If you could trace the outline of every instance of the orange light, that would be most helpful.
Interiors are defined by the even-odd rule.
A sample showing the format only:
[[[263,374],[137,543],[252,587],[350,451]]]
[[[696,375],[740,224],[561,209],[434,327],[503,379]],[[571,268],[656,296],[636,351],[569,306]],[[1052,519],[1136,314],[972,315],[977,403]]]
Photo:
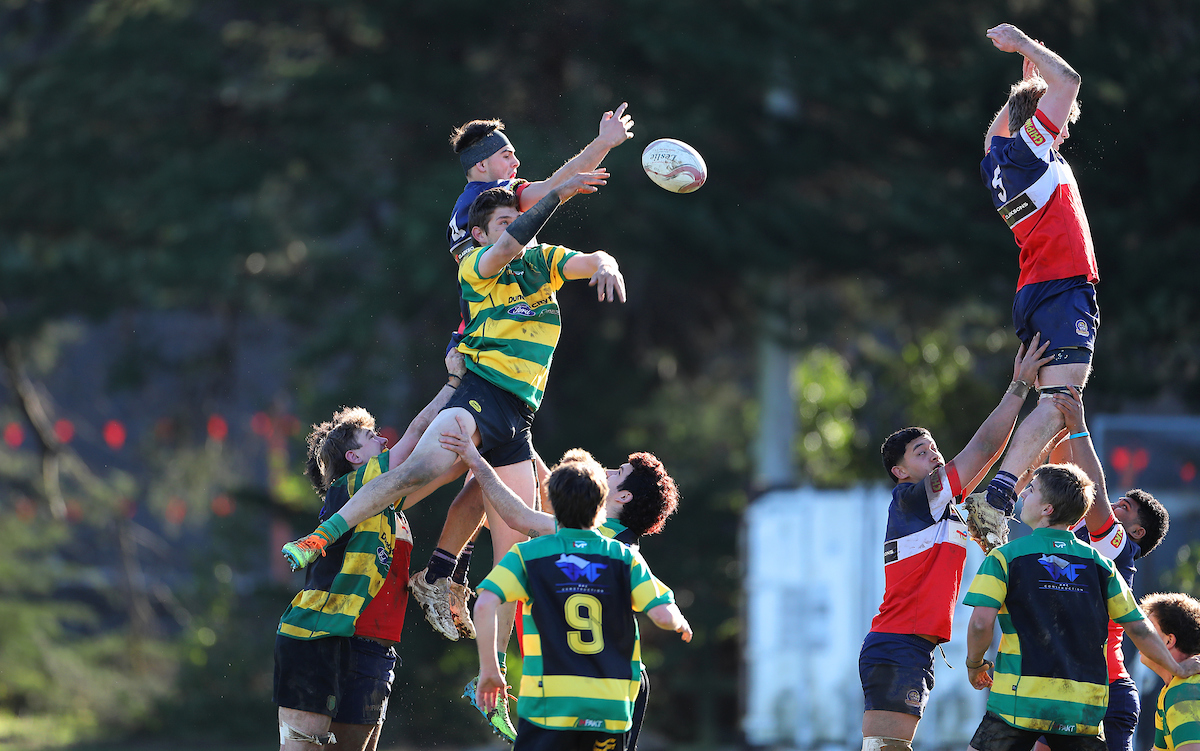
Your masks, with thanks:
[[[1128,449],[1122,446],[1115,447],[1109,457],[1114,469],[1120,472],[1126,471],[1130,465],[1130,453]]]
[[[66,419],[58,419],[54,425],[54,430],[56,438],[63,443],[70,443],[75,434],[75,429],[73,423]]]
[[[1196,467],[1194,463],[1190,461],[1183,464],[1180,470],[1180,479],[1185,483],[1190,483],[1196,478]]]
[[[3,433],[3,440],[9,447],[14,449],[19,447],[23,443],[24,437],[24,430],[20,424],[13,422],[9,422],[5,427]]]
[[[126,430],[122,423],[117,420],[110,420],[104,425],[103,432],[103,439],[110,449],[115,451],[122,448],[127,438]]]
[[[236,507],[234,501],[226,494],[217,495],[212,501],[211,506],[212,513],[219,517],[226,517],[232,514]]]

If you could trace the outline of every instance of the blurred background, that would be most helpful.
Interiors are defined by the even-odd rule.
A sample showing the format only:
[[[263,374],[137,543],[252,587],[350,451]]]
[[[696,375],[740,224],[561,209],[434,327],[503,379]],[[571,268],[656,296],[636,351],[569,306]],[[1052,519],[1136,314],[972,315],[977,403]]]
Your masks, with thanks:
[[[1194,586],[1198,551],[1190,546],[1197,495],[1200,317],[1197,313],[1200,75],[1196,5],[1172,0],[931,0],[925,3],[786,0],[564,0],[558,3],[134,0],[2,0],[0,21],[0,748],[272,748],[278,735],[271,695],[273,630],[303,578],[285,569],[278,546],[312,527],[321,503],[301,476],[306,429],[344,404],[368,407],[393,441],[444,381],[443,350],[458,315],[444,226],[465,179],[447,142],[451,128],[471,118],[502,117],[529,179],[542,179],[594,138],[601,114],[628,100],[637,138],[608,155],[609,185],[560,209],[541,239],[617,257],[630,291],[626,305],[599,304],[586,284],[560,292],[565,329],[534,435],[548,462],[577,445],[614,467],[631,451],[654,451],[682,486],[681,512],[642,550],[697,628],[692,645],[644,627],[645,653],[654,684],[643,747],[859,747],[856,651],[879,599],[885,486],[877,448],[888,432],[913,423],[930,427],[949,458],[962,448],[1011,380],[1016,248],[977,175],[984,131],[1020,72],[1020,57],[994,51],[984,30],[1011,21],[1061,54],[1082,74],[1082,117],[1064,151],[1079,181],[1097,246],[1103,323],[1086,404],[1115,492],[1139,484],[1166,500],[1173,533],[1139,572],[1138,592]],[[481,747],[491,737],[457,695],[476,668],[474,647],[443,642],[411,608],[382,748]],[[656,137],[681,138],[704,154],[711,176],[699,193],[677,196],[655,187],[640,170],[639,152]],[[922,729],[924,745],[961,744],[979,718],[960,673],[939,669],[943,710],[962,717]],[[414,562],[425,560],[439,531],[452,487],[413,509]],[[786,649],[792,677],[762,677]],[[481,580],[491,557],[484,537],[470,579]],[[842,698],[817,715],[813,695]]]

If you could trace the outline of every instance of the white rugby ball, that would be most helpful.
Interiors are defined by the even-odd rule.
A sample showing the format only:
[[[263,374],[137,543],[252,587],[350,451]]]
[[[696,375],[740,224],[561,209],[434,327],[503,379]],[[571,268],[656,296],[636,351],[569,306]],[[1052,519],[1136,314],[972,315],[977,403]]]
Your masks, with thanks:
[[[677,139],[663,138],[650,143],[642,153],[642,165],[646,173],[654,183],[671,192],[678,193],[690,193],[700,188],[707,180],[707,169],[704,159],[693,147]]]

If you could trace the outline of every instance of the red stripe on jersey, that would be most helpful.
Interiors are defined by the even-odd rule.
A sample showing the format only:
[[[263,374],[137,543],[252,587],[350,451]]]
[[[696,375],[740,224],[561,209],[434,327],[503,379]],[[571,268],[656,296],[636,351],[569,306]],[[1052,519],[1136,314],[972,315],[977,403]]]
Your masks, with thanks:
[[[355,635],[376,638],[394,642],[400,642],[407,603],[409,598],[407,587],[412,545],[411,541],[397,537],[389,571],[380,590],[359,616],[355,624]]]
[[[958,597],[967,550],[963,545],[948,541],[939,543],[919,554],[885,565],[885,599],[871,625],[871,632],[930,635],[943,642],[950,640],[954,608]]]
[[[1035,116],[1040,123],[1048,130],[1052,137],[1058,137],[1060,130],[1040,109],[1036,111]]]

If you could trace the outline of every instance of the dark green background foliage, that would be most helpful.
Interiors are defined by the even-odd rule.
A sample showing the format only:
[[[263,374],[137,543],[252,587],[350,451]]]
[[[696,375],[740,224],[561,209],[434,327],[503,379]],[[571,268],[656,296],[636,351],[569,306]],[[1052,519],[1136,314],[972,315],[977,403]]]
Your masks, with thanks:
[[[256,410],[317,422],[341,404],[362,404],[400,430],[441,383],[441,352],[457,314],[443,226],[464,179],[446,142],[451,127],[473,117],[503,117],[527,178],[541,179],[593,138],[600,113],[628,100],[638,138],[608,156],[609,186],[568,203],[541,235],[581,250],[607,249],[620,260],[630,291],[627,305],[600,305],[582,284],[561,293],[566,329],[536,433],[544,457],[581,444],[609,464],[644,448],[662,457],[684,490],[680,514],[644,548],[658,575],[675,586],[697,631],[690,647],[647,628],[647,659],[656,677],[650,727],[677,742],[707,744],[736,740],[740,512],[753,493],[749,448],[758,420],[755,384],[758,342],[770,337],[795,351],[796,460],[801,480],[828,487],[880,479],[876,446],[891,429],[917,422],[931,427],[950,454],[963,445],[1007,384],[1016,343],[1008,319],[1017,253],[977,177],[983,131],[1020,71],[1019,58],[994,51],[983,31],[1010,20],[1056,49],[1083,74],[1083,117],[1065,151],[1080,181],[1102,267],[1104,324],[1088,403],[1093,410],[1194,409],[1200,398],[1200,338],[1194,293],[1200,76],[1195,13],[1186,2],[935,0],[914,6],[877,0],[668,2],[212,2],[173,0],[6,0],[0,11],[0,329],[7,380],[0,415],[36,438],[0,451],[5,529],[0,565],[5,571],[0,709],[54,722],[70,738],[206,734],[267,743],[274,732],[270,687],[272,629],[299,581],[270,579],[272,519],[307,530],[319,504],[299,480],[302,430],[264,450],[242,426]],[[473,648],[440,641],[411,613],[387,740],[425,745],[478,742],[485,736],[454,697],[474,668]],[[639,170],[639,151],[655,137],[679,137],[705,154],[710,183],[692,196],[661,192]],[[450,491],[443,491],[412,514],[419,566],[435,539]],[[135,426],[119,455],[103,450],[99,424],[119,415]],[[71,349],[101,336],[116,355],[101,366],[70,358]],[[205,420],[216,411],[231,415],[228,440],[205,439]],[[45,429],[57,417],[75,420],[79,435],[64,447]],[[283,354],[272,361],[242,346],[249,330]],[[211,516],[209,501],[224,492],[237,502],[231,517]],[[187,505],[186,522],[163,521],[174,496]],[[490,554],[483,544],[472,577],[482,578]],[[158,329],[186,318],[203,329]],[[85,409],[71,394],[100,393]]]

